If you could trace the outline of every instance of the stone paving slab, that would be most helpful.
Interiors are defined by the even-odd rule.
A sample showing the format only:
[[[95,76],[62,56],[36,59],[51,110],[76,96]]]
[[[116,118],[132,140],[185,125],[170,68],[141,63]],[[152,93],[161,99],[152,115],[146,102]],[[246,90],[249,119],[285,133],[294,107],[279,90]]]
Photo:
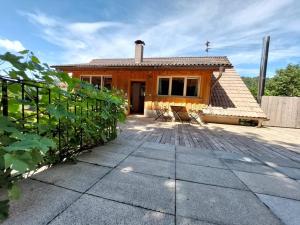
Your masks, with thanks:
[[[81,162],[74,164],[68,163],[57,165],[35,175],[31,178],[49,183],[75,190],[81,192],[85,191],[98,180],[106,174],[110,169],[110,168],[99,166]]]
[[[77,159],[80,161],[91,163],[104,166],[113,167],[117,166],[117,165],[129,155],[125,154],[110,152],[104,151],[94,150],[91,152],[86,152],[80,155]]]
[[[142,147],[155,149],[160,150],[175,150],[175,145],[167,144],[162,144],[150,142],[145,142],[140,146]]]
[[[225,168],[226,170],[227,166],[225,164],[218,159],[210,157],[207,157],[200,154],[200,155],[196,153],[189,154],[185,153],[176,153],[176,158],[177,162],[181,162],[182,163],[198,165],[203,166],[207,166],[219,168]]]
[[[274,196],[283,197],[299,200],[300,200],[300,184],[293,180],[285,177],[272,176],[250,173],[235,171],[234,172],[252,191],[256,193],[274,195]]]
[[[110,142],[110,143],[115,144],[123,145],[132,146],[136,147],[142,144],[143,143],[142,141],[138,141],[130,139],[126,139],[118,137],[118,138]]]
[[[133,156],[129,156],[128,158],[121,163],[118,167],[118,169],[126,171],[131,171],[138,172],[151,175],[162,176],[168,178],[174,178],[175,176],[175,162],[159,160]]]
[[[106,176],[88,191],[88,193],[105,198],[131,204],[158,211],[163,212],[174,214],[175,198],[175,180],[158,177],[130,172],[123,172],[115,170]]]
[[[261,164],[255,163],[251,163],[234,160],[226,159],[223,160],[223,161],[229,168],[233,170],[247,172],[264,174],[269,175],[279,176],[286,177],[285,175],[279,172],[268,166]]]
[[[282,167],[277,167],[275,168],[289,177],[297,180],[300,179],[300,169],[296,168]]]
[[[197,147],[192,147],[180,146],[176,146],[176,151],[179,153],[202,153],[205,157],[205,155],[210,156],[212,156],[213,158],[214,154],[213,151],[208,149],[205,149]]]
[[[182,216],[177,216],[176,221],[176,225],[216,225],[216,224],[204,221],[197,220],[189,218],[181,217]]]
[[[75,192],[51,185],[29,179],[26,179],[19,183],[22,193],[20,200],[10,201],[10,209],[9,218],[2,223],[2,225],[35,225],[46,224],[52,220],[52,219],[66,208],[80,196],[80,193]]]
[[[259,163],[261,162],[251,156],[242,154],[229,152],[221,151],[214,151],[214,155],[215,154],[217,158],[224,159],[228,159],[240,161],[245,162],[251,163],[251,162],[255,163]]]
[[[97,150],[111,152],[118,153],[127,154],[127,155],[133,152],[137,148],[134,146],[126,145],[122,145],[118,144],[108,143],[108,144],[94,148],[94,150]]]
[[[144,147],[140,148],[131,155],[133,155],[141,157],[156,159],[171,161],[175,161],[175,151],[173,150],[165,150],[163,151],[149,148],[145,148]]]
[[[84,195],[64,212],[60,215],[54,220],[49,224],[54,225],[63,225],[61,224],[70,225],[79,225],[88,224],[92,225],[96,224],[103,225],[156,225],[174,225],[174,217],[163,213],[157,212],[152,211],[128,205],[107,200],[92,196]]]
[[[177,181],[176,187],[177,191],[176,197],[177,207],[177,215],[206,221],[219,224],[244,225],[277,225],[282,224],[270,211],[263,203],[259,201],[255,195],[250,192],[240,190],[193,183],[181,181]]]
[[[202,183],[221,186],[242,189],[247,189],[247,188],[237,177],[234,173],[229,170],[207,167],[192,165],[177,163],[176,168],[176,179],[179,179],[189,181]]]
[[[267,195],[259,194],[258,193],[258,197],[272,210],[274,214],[280,218],[286,225],[299,225],[300,223],[300,201],[293,200],[277,197]]]
[[[287,159],[283,158],[279,158],[269,157],[263,156],[265,157],[260,157],[260,160],[266,164],[270,166],[275,168],[280,167],[286,167],[299,168],[300,170],[300,163]]]

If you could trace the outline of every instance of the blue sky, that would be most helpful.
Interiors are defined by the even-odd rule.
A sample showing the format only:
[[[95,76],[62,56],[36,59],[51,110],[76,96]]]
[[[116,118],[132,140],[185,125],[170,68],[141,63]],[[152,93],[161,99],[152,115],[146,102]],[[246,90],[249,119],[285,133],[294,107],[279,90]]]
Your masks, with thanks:
[[[49,64],[78,63],[85,63],[94,58],[117,58],[134,56],[134,40],[141,39],[145,41],[145,57],[166,56],[206,56],[204,43],[209,39],[212,48],[208,55],[227,55],[240,74],[244,76],[254,76],[258,74],[261,54],[262,36],[271,35],[268,70],[267,75],[272,76],[277,69],[284,67],[289,63],[300,63],[300,0],[243,0],[142,0],[120,0],[112,1],[96,0],[92,1],[66,0],[37,1],[33,0],[2,0],[0,18],[0,53],[7,51],[18,51],[24,49],[30,49],[43,61]]]

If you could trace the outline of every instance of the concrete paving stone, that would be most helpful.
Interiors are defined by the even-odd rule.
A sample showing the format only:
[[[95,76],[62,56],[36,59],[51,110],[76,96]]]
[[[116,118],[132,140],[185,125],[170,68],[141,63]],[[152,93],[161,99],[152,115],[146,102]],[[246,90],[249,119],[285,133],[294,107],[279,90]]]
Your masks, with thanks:
[[[142,148],[144,147],[140,148],[131,155],[133,155],[141,157],[156,159],[171,161],[175,161],[175,151],[173,150],[164,150],[164,151],[148,148]]]
[[[117,166],[120,162],[126,158],[127,156],[126,154],[116,153],[104,151],[100,151],[94,150],[91,152],[86,152],[78,156],[77,159],[80,161],[91,163],[104,166],[113,167]]]
[[[268,166],[262,164],[256,163],[250,163],[241,161],[226,159],[223,160],[223,161],[230,169],[240,171],[256,173],[265,174],[269,175],[280,176],[285,177],[285,175],[279,172]]]
[[[178,179],[195,182],[203,183],[207,184],[216,185],[241,189],[247,189],[247,188],[237,177],[234,173],[229,170],[207,167],[192,165],[177,163],[176,168],[176,179]]]
[[[175,181],[171,179],[162,178],[158,177],[130,172],[119,171],[115,169],[116,170],[107,175],[92,188],[88,192],[88,193],[101,197],[126,203],[132,204],[136,206],[140,206],[145,208],[168,213],[174,214],[175,209]]]
[[[81,162],[74,164],[69,163],[61,164],[52,167],[44,171],[34,175],[32,178],[50,183],[82,192],[86,191],[93,184],[107,173],[111,168],[103,167],[99,166]]]
[[[259,194],[258,195],[258,196],[271,210],[278,217],[287,225],[299,225],[300,223],[300,201],[293,200],[277,197],[267,195]]]
[[[136,147],[134,146],[126,145],[122,145],[118,144],[108,143],[108,144],[101,146],[96,147],[92,150],[97,150],[110,152],[126,154],[128,155],[129,154],[136,150]]]
[[[189,153],[191,154],[183,153],[176,153],[176,161],[179,162],[189,164],[191,164],[203,166],[207,166],[219,168],[223,168],[227,169],[227,166],[218,159],[210,157],[205,156],[197,153]]]
[[[2,225],[35,225],[46,224],[50,221],[57,215],[60,213],[78,198],[79,198],[80,194],[72,191],[51,185],[29,179],[25,179],[19,183],[21,190],[21,195],[20,199],[11,201],[10,203],[9,218],[2,223]]]
[[[175,145],[167,144],[162,144],[151,142],[145,142],[140,146],[146,148],[150,148],[160,150],[175,150]]]
[[[177,216],[176,219],[176,225],[214,225],[216,224],[204,221],[197,220],[189,218],[181,217],[182,216]]]
[[[207,185],[193,183],[181,181],[177,181],[176,186],[177,192],[176,196],[177,208],[176,206],[177,215],[219,224],[242,225],[277,225],[282,224],[269,210],[262,202],[260,202],[254,194],[248,191],[244,191],[240,190]]]
[[[175,162],[159,160],[140,157],[133,156],[129,156],[128,158],[121,163],[117,168],[123,171],[132,171],[152,175],[162,176],[168,178],[174,178],[175,176]]]
[[[249,189],[256,193],[274,195],[274,196],[283,197],[299,200],[300,200],[300,184],[293,180],[286,177],[277,176],[273,176],[257,174],[244,172],[234,171],[235,174],[247,185]]]
[[[214,151],[214,155],[215,154],[217,158],[224,159],[228,159],[240,161],[251,163],[251,162],[256,163],[261,163],[256,159],[251,156],[244,154],[235,153],[222,151]]]
[[[299,168],[300,170],[300,163],[295,161],[289,160],[291,159],[279,158],[275,158],[267,157],[263,156],[265,157],[260,157],[259,160],[260,160],[269,166],[276,168],[279,167],[286,167]]]
[[[214,155],[212,151],[212,150],[200,148],[201,147],[192,147],[180,146],[176,146],[176,152],[181,153],[203,153],[201,154],[209,156],[214,157]]]
[[[276,169],[283,173],[291,178],[295,179],[297,179],[295,180],[300,179],[300,169],[296,168],[284,167],[276,167]]]
[[[140,141],[133,140],[122,138],[116,138],[116,139],[110,142],[110,143],[122,145],[127,145],[136,147],[142,144],[144,142]]]
[[[170,225],[174,225],[174,217],[163,213],[157,212],[152,211],[132,206],[103,199],[96,197],[87,195],[83,195],[83,196],[64,212],[60,215],[54,220],[49,224],[54,225],[59,225],[63,224],[68,225],[96,224],[103,225]]]

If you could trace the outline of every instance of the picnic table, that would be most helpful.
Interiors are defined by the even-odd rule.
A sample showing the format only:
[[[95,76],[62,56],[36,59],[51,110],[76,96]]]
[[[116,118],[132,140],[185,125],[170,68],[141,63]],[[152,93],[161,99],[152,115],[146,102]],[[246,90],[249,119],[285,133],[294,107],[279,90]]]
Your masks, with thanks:
[[[197,121],[198,115],[195,113],[189,113],[186,108],[185,106],[170,106],[172,111],[175,118],[175,120],[179,120],[181,122],[190,122],[195,121],[196,123],[200,123]]]

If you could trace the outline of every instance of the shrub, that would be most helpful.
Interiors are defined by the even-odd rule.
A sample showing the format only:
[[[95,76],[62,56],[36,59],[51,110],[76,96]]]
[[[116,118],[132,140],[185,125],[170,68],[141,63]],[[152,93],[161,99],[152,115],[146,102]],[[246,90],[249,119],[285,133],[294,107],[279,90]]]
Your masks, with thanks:
[[[71,159],[82,150],[109,141],[117,136],[116,122],[125,120],[123,92],[116,90],[98,90],[92,85],[71,77],[67,74],[53,70],[46,64],[42,64],[33,53],[26,50],[17,54],[7,53],[0,55],[1,65],[1,88],[0,92],[1,100],[0,133],[0,183],[1,191],[6,193],[0,200],[0,220],[8,216],[9,199],[17,198],[20,193],[16,183],[27,173],[44,165],[56,163]]]

